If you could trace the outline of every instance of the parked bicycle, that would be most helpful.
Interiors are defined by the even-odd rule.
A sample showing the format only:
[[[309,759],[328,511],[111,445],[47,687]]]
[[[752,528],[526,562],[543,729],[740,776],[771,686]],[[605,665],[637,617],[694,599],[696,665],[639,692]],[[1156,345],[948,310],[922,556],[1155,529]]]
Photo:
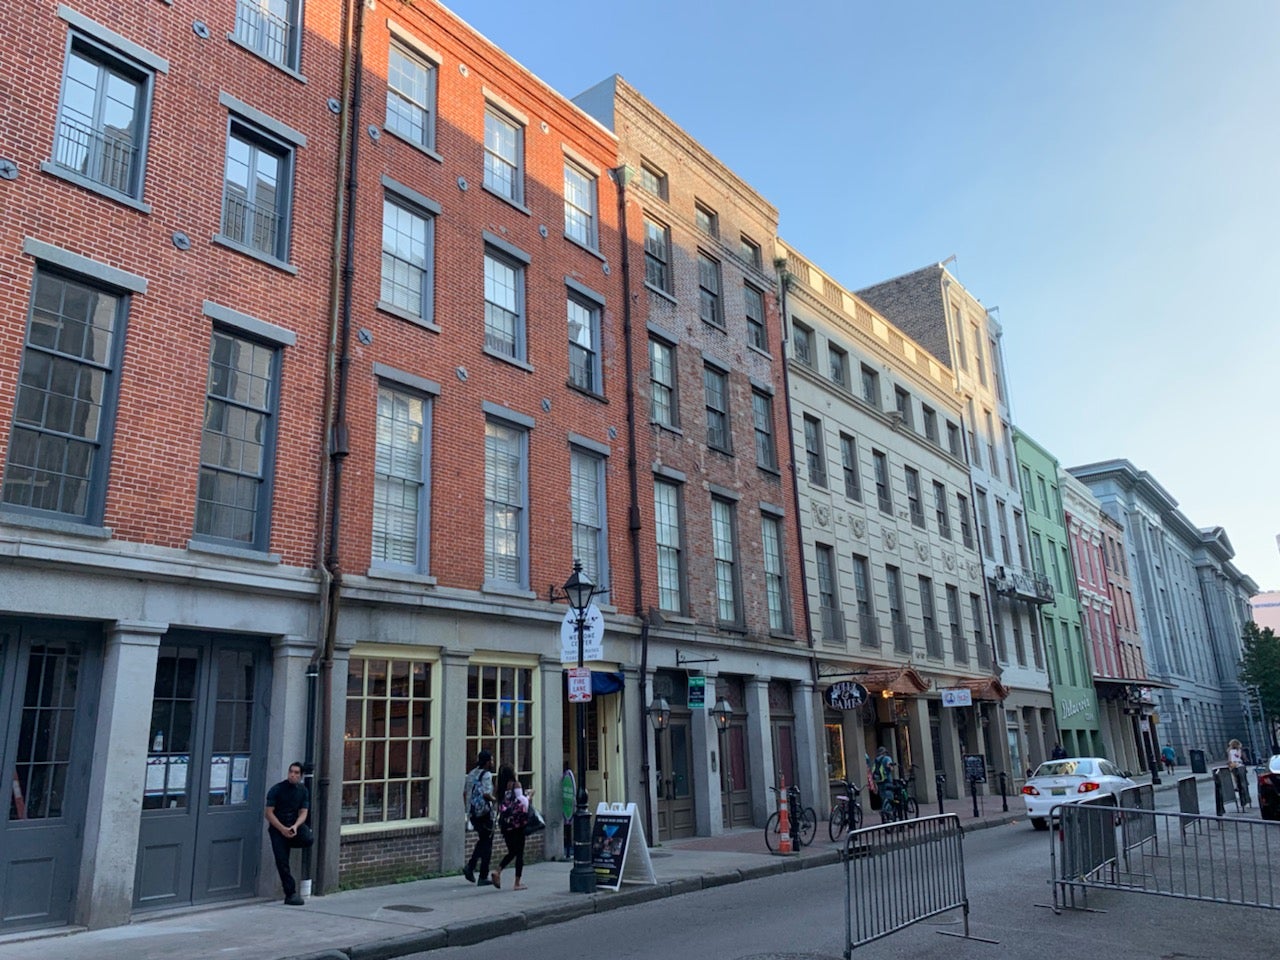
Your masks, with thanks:
[[[787,799],[789,811],[790,833],[793,849],[799,851],[803,845],[812,845],[816,831],[817,817],[813,807],[803,807],[799,787],[793,784],[787,788]],[[780,845],[781,834],[780,825],[780,813],[776,810],[768,819],[765,829],[766,845],[770,852],[776,852]],[[781,789],[771,786],[772,791],[781,798]]]
[[[914,774],[905,779],[893,777],[887,788],[882,788],[881,818],[884,823],[913,819],[919,816],[919,808],[914,792]]]
[[[853,831],[861,828],[863,821],[863,811],[860,799],[860,787],[845,778],[834,781],[839,784],[842,790],[836,797],[836,802],[832,810],[828,828],[830,839],[837,842],[846,829]]]

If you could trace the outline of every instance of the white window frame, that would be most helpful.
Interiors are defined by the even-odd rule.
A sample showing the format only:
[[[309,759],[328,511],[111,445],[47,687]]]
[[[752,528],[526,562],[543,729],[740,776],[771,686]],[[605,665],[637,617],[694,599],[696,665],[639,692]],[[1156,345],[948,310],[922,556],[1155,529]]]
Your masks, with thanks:
[[[603,587],[608,583],[609,569],[607,550],[607,533],[606,458],[599,453],[576,445],[570,445],[570,481],[569,485],[572,540],[574,559],[581,562],[584,570],[598,586]]]
[[[765,575],[766,603],[770,631],[785,632],[788,627],[788,613],[782,518],[761,510],[763,566]]]
[[[383,382],[378,385],[375,444],[374,495],[372,519],[371,565],[375,568],[397,569],[425,575],[429,572],[430,538],[430,453],[432,398],[392,382]],[[399,484],[401,509],[406,502],[412,500],[412,555],[405,559],[402,550],[398,559],[389,556],[391,533],[387,526],[387,510],[392,502],[391,483]],[[414,404],[420,404],[420,417],[417,423],[399,417],[401,403],[411,409]],[[395,443],[398,434],[407,432],[411,434],[416,429],[418,436],[416,448]],[[382,509],[383,530],[379,530],[379,502],[385,503]]]
[[[711,500],[711,536],[716,588],[717,618],[719,622],[734,625],[739,624],[742,619],[741,612],[740,587],[738,575],[738,555],[735,504],[730,500],[714,495]]]
[[[650,363],[650,421],[671,429],[679,429],[679,412],[677,350],[676,345],[656,337],[650,337],[649,343]],[[661,372],[669,375],[669,382],[658,377]],[[665,398],[662,402],[658,401],[660,396]],[[668,416],[662,416],[664,409]]]
[[[434,152],[436,147],[438,65],[402,40],[392,37],[388,47],[387,88],[384,128],[412,145]],[[394,70],[395,56],[405,60],[408,69]],[[397,76],[405,79],[409,90],[397,85]]]
[[[778,471],[777,447],[774,435],[774,412],[772,395],[759,389],[752,389],[752,406],[753,422],[756,444],[756,461],[758,467],[772,471]]]
[[[391,193],[384,194],[380,287],[380,302],[429,324],[433,322],[434,258],[435,215]],[[412,295],[405,295],[411,288],[410,284],[397,282],[396,273],[403,273],[409,281],[416,277],[418,290],[414,305]],[[388,216],[393,213],[398,220],[389,224]],[[416,234],[420,224],[422,236],[420,245]],[[405,227],[412,228],[413,234],[406,233]]]
[[[483,184],[485,189],[517,205],[524,204],[524,125],[509,113],[492,103],[486,102],[484,118],[484,167]]]
[[[597,177],[580,164],[566,158],[564,162],[564,191],[565,237],[593,251],[598,248],[598,188]]]
[[[484,337],[484,352],[509,360],[520,362],[525,360],[527,347],[526,326],[526,264],[490,245],[486,245],[484,255],[484,300],[485,304]],[[492,315],[494,311],[502,311],[498,318],[505,320],[507,314],[510,318],[510,335],[496,323]],[[510,271],[512,284],[501,283],[500,270]],[[502,295],[509,289],[511,303]]]
[[[523,590],[528,588],[529,568],[528,471],[528,428],[490,414],[485,422],[485,589]],[[501,485],[495,470],[497,456],[516,461],[514,475]],[[515,570],[500,569],[499,540],[511,541]],[[496,521],[499,511],[507,512],[513,520],[510,530],[499,530]]]
[[[600,348],[602,306],[594,300],[570,290],[566,295],[566,311],[570,384],[584,391],[597,396],[603,396],[602,367]]]
[[[667,225],[646,213],[643,218],[644,230],[645,284],[668,295],[673,295],[673,282],[671,232]]]
[[[663,477],[655,477],[654,484],[655,530],[655,542],[657,553],[657,579],[659,608],[683,614],[686,607],[686,595],[684,533],[682,498],[682,484]]]

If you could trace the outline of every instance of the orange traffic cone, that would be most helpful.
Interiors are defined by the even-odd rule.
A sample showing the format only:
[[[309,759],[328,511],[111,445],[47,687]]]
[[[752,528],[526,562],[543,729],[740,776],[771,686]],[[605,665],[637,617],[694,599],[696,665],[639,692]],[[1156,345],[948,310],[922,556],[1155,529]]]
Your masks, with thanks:
[[[781,791],[779,797],[779,835],[778,853],[783,854],[789,854],[793,853],[788,799],[785,776],[781,780]]]

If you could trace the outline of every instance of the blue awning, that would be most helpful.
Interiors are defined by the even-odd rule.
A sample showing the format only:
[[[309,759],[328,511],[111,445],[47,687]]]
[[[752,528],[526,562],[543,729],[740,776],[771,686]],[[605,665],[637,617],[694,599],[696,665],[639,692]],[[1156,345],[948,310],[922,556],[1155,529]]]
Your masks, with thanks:
[[[615,693],[622,691],[624,687],[624,675],[620,672],[604,672],[592,671],[591,675],[593,695],[603,695]]]

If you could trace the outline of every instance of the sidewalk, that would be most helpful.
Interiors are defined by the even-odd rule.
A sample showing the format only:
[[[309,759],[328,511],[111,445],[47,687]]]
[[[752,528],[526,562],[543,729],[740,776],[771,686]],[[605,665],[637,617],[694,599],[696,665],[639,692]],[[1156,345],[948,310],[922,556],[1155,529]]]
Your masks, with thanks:
[[[822,821],[814,845],[788,858],[767,853],[762,828],[743,828],[718,836],[665,842],[649,850],[658,884],[651,886],[625,885],[619,892],[601,891],[593,895],[571,894],[568,889],[569,864],[562,861],[526,865],[526,891],[510,890],[514,872],[505,871],[502,890],[469,886],[460,875],[343,892],[310,899],[304,907],[287,907],[277,900],[181,911],[105,930],[74,932],[65,929],[0,937],[0,960],[95,960],[127,956],[131,960],[221,960],[231,954],[239,960],[380,960],[443,947],[473,944],[523,930],[636,904],[785,872],[838,863],[842,846],[828,841],[826,821]],[[957,812],[965,829],[983,829],[1022,820],[1021,798],[1009,797],[1009,813],[1002,813],[999,797],[978,798],[984,815],[972,818],[971,801],[947,800],[947,812]],[[937,812],[936,803],[920,813],[928,816]]]

